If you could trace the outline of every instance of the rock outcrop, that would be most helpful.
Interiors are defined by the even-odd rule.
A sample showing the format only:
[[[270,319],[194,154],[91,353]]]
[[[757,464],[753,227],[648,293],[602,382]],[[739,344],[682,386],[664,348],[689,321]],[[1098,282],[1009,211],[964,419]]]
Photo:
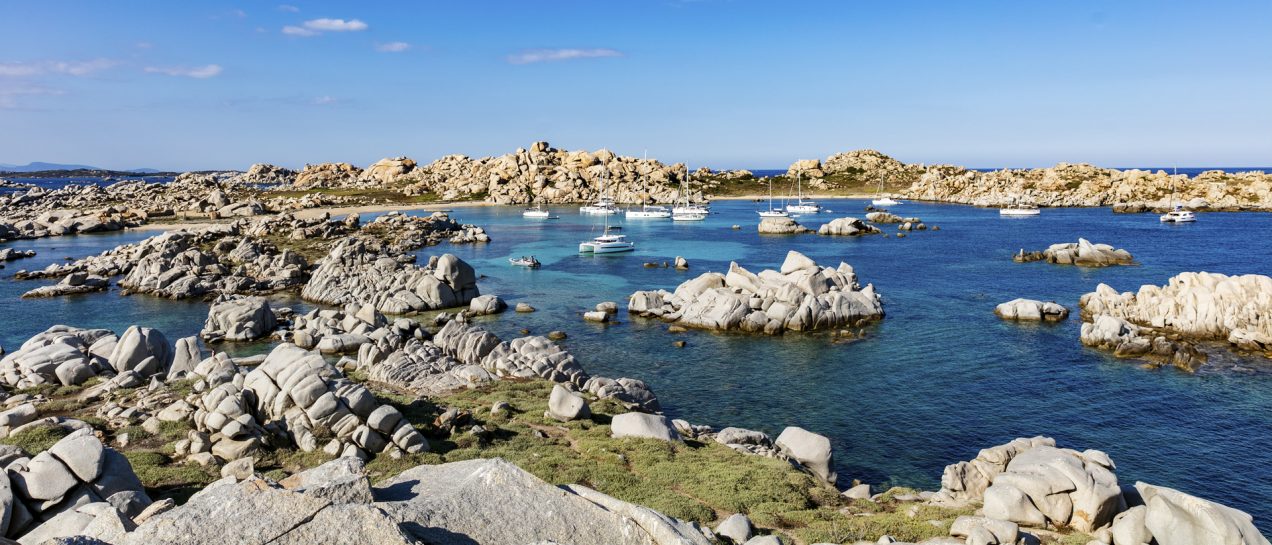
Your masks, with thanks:
[[[271,333],[276,328],[276,318],[266,299],[258,297],[223,296],[211,305],[206,323],[201,333],[204,339],[213,340],[246,341],[259,339]]]
[[[811,230],[801,225],[791,218],[783,216],[784,217],[766,217],[762,218],[758,225],[758,232],[761,234],[799,234],[812,232]]]
[[[1171,278],[1165,286],[1144,285],[1136,292],[1119,293],[1108,285],[1100,284],[1095,291],[1081,296],[1080,305],[1084,320],[1094,320],[1098,316],[1107,316],[1188,339],[1225,341],[1240,349],[1265,352],[1272,351],[1272,278],[1261,275],[1230,276],[1216,273],[1186,272]]]
[[[635,292],[629,297],[628,307],[629,313],[658,318],[684,326],[705,329],[776,333],[786,330],[805,331],[836,328],[883,318],[882,298],[870,286],[861,287],[851,266],[841,263],[837,268],[821,267],[803,254],[790,251],[779,271],[767,270],[755,275],[732,262],[727,274],[707,273],[683,283],[672,293],[664,290]]]
[[[1116,265],[1129,265],[1134,263],[1133,258],[1130,253],[1123,249],[1116,249],[1106,244],[1094,244],[1081,238],[1075,243],[1064,243],[1054,244],[1040,252],[1026,252],[1022,250],[1012,258],[1017,262],[1045,261],[1054,264],[1074,265],[1085,267],[1100,267]]]
[[[835,219],[821,226],[818,230],[818,234],[823,235],[848,236],[857,236],[871,234],[877,234],[881,232],[878,228],[868,224],[857,218],[849,217]]]
[[[140,384],[141,379],[156,375],[164,376],[170,371],[175,355],[174,348],[158,330],[133,326],[119,336],[108,330],[100,329],[83,329],[62,325],[57,325],[29,339],[17,350],[0,359],[0,377],[6,385],[17,388],[28,388],[45,384],[80,385],[94,376],[115,377],[116,385]]]
[[[411,264],[412,259],[387,255],[371,244],[359,239],[347,239],[337,244],[314,272],[301,293],[304,300],[334,305],[371,303],[380,313],[397,314],[455,307],[469,304],[479,294],[474,270],[469,264],[450,254],[432,257],[425,268]]]
[[[1028,299],[1018,298],[1013,300],[997,305],[994,312],[999,317],[1007,320],[1028,321],[1061,321],[1067,318],[1070,310],[1054,302],[1045,302]]]
[[[1120,318],[1107,315],[1091,316],[1092,321],[1083,323],[1081,327],[1080,340],[1084,345],[1111,351],[1116,357],[1145,359],[1155,365],[1171,365],[1185,371],[1194,372],[1208,359],[1205,355],[1189,342],[1175,340],[1156,332],[1151,328],[1138,326]]]

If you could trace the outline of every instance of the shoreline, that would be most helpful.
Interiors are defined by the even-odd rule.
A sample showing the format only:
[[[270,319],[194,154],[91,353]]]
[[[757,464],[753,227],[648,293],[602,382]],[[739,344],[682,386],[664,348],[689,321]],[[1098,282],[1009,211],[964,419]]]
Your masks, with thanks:
[[[499,206],[485,201],[458,201],[450,203],[401,205],[397,204],[383,204],[311,208],[294,211],[292,215],[299,219],[311,219],[319,217],[326,213],[333,217],[357,213],[375,214],[396,211],[417,211],[436,212],[452,208],[465,208],[491,206]],[[199,229],[234,221],[243,217],[236,217],[213,220],[206,218],[193,219],[188,222],[177,222],[167,221],[160,223],[146,223],[129,229],[137,231],[164,231],[191,228]],[[255,216],[247,216],[247,218],[256,218],[279,215],[277,214],[263,214]]]

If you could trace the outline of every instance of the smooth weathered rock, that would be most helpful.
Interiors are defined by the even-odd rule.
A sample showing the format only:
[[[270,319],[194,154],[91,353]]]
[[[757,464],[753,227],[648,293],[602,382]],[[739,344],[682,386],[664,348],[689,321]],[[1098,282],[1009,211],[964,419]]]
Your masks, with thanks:
[[[1019,453],[1009,462],[1006,471],[996,476],[984,493],[984,516],[992,518],[1006,520],[1029,526],[1039,526],[1045,523],[1069,527],[1088,533],[1110,524],[1119,507],[1121,492],[1112,468],[1103,464],[1111,464],[1103,453],[1089,454],[1047,446],[1038,446]]]
[[[469,311],[473,314],[478,316],[496,314],[506,309],[506,304],[502,299],[494,295],[482,295],[472,299],[469,306]]]
[[[1254,526],[1250,514],[1168,488],[1137,482],[1135,486],[1145,503],[1144,525],[1158,545],[1177,545],[1211,543],[1229,545],[1268,545],[1269,541]]]
[[[553,388],[550,395],[548,412],[546,411],[545,416],[564,421],[589,418],[591,414],[588,403],[580,394],[573,392],[558,383]]]
[[[802,464],[819,477],[832,484],[836,481],[837,476],[833,468],[834,464],[830,441],[827,437],[811,432],[799,427],[790,426],[784,429],[775,441],[775,445],[792,458]]]
[[[740,544],[744,543],[752,537],[753,530],[751,522],[747,516],[741,513],[737,513],[728,517],[716,527],[715,532],[717,535],[730,539],[733,543]]]
[[[276,319],[267,300],[259,297],[240,297],[232,296],[219,299],[211,306],[206,323],[201,334],[206,338],[219,338],[232,341],[248,341],[262,338],[274,330],[276,326]]]
[[[1020,298],[1000,304],[995,309],[994,313],[1002,319],[1025,321],[1060,321],[1066,319],[1069,314],[1068,309],[1054,302],[1045,302]]]
[[[633,437],[648,438],[666,441],[680,441],[679,435],[671,426],[666,416],[636,412],[630,412],[616,415],[612,418],[611,425],[612,437],[618,438],[627,437]]]
[[[761,234],[799,234],[813,232],[800,224],[790,217],[763,217],[758,225],[758,232]]]

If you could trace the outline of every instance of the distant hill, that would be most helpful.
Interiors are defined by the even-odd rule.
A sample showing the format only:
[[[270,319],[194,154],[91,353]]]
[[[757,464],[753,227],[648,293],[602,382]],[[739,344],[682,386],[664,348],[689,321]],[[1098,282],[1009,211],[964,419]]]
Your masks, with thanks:
[[[22,173],[52,171],[91,171],[114,172],[129,172],[143,174],[152,174],[161,172],[160,170],[149,168],[142,168],[119,171],[86,165],[72,164],[65,164],[41,162],[32,162],[25,165],[5,164],[0,162],[0,172],[15,173]]]

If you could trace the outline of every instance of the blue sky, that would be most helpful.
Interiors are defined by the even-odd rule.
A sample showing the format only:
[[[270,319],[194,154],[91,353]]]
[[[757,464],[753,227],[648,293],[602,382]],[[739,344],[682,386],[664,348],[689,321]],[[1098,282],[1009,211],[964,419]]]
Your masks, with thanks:
[[[1272,1],[966,2],[875,1],[775,2],[724,0],[340,3],[289,2],[5,2],[0,5],[0,164],[42,161],[169,169],[244,168],[257,161],[298,167],[308,162],[349,161],[361,166],[385,156],[408,155],[425,163],[446,154],[497,155],[542,139],[566,149],[598,149],[722,168],[783,168],[794,160],[871,147],[908,162],[946,162],[975,166],[1036,166],[1083,161],[1108,166],[1268,166],[1272,157]]]

